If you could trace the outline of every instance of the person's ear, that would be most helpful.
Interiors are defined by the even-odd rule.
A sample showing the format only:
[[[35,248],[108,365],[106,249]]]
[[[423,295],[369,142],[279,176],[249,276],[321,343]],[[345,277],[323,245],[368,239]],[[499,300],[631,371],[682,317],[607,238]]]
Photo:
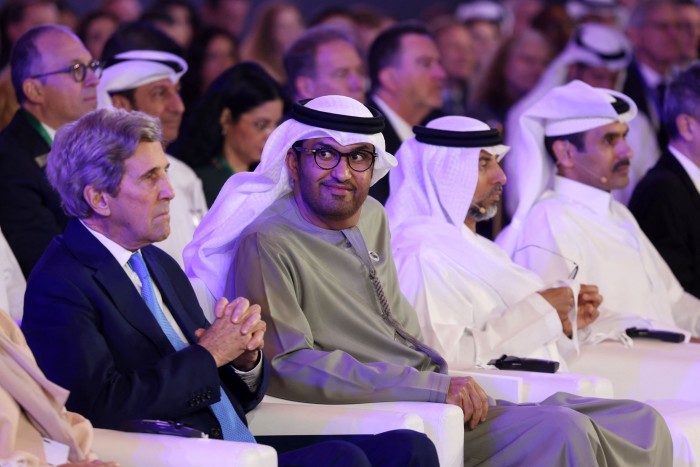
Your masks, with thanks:
[[[566,140],[556,140],[552,146],[552,150],[555,156],[557,162],[557,166],[562,167],[572,167],[574,164],[574,157],[577,152],[577,148],[568,141]]]
[[[288,170],[292,179],[296,182],[298,179],[299,168],[298,165],[299,161],[296,153],[291,147],[287,153],[285,161]]]
[[[22,90],[25,96],[29,102],[34,103],[44,103],[44,86],[38,78],[28,78],[23,81],[22,86]]]
[[[222,111],[219,117],[219,123],[222,130],[222,134],[226,134],[228,128],[232,123],[232,117],[230,109],[226,108],[222,110]]]
[[[294,83],[297,94],[300,99],[308,99],[316,97],[315,92],[315,84],[313,79],[309,77],[305,76],[300,76],[296,78]]]
[[[125,96],[120,94],[116,94],[112,96],[111,95],[111,99],[113,107],[130,111],[134,110],[131,101]]]
[[[692,116],[685,114],[680,114],[676,116],[675,122],[678,133],[683,140],[688,141],[692,141],[700,136],[695,134],[697,130],[697,122]]]
[[[87,185],[83,191],[83,197],[93,212],[103,217],[108,217],[111,213],[111,209],[107,197],[109,196],[103,191],[99,191],[92,185]]]
[[[378,77],[380,86],[394,93],[396,93],[398,89],[401,78],[398,69],[392,66],[388,66],[380,70]]]

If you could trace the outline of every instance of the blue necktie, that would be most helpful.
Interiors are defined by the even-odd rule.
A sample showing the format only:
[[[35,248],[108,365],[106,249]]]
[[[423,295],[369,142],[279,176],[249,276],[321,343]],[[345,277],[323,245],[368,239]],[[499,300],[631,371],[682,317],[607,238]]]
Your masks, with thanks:
[[[167,338],[176,350],[180,350],[186,347],[187,343],[183,341],[169,322],[160,306],[156,297],[153,283],[141,253],[138,251],[132,255],[128,262],[133,271],[137,274],[141,282],[141,295]],[[255,443],[255,439],[236,412],[231,402],[221,386],[220,389],[221,400],[210,406],[221,426],[224,440]]]

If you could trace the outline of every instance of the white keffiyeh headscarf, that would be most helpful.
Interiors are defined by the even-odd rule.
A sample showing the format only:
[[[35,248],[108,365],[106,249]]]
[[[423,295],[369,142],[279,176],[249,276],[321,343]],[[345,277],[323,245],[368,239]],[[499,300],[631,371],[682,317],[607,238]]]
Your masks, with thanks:
[[[133,89],[163,79],[168,79],[174,83],[178,83],[180,79],[188,69],[187,64],[181,57],[170,53],[152,50],[133,50],[116,55],[104,70],[97,87],[97,108],[112,108],[111,93]]]
[[[302,123],[292,118],[283,123],[272,132],[264,147],[260,163],[254,172],[239,172],[230,177],[222,189],[213,205],[196,230],[192,241],[185,249],[183,254],[187,276],[200,278],[216,298],[222,296],[236,250],[238,235],[261,213],[275,201],[293,190],[285,161],[287,153],[295,142],[312,138],[330,137],[343,146],[367,142],[374,145],[377,156],[373,170],[372,185],[386,175],[397,163],[393,155],[386,152],[384,138],[381,133],[367,134],[329,129]],[[308,108],[341,116],[372,118],[373,114],[366,106],[350,97],[332,95],[315,98],[304,105]]]
[[[421,143],[414,137],[404,142],[397,153],[397,159],[402,162],[390,175],[391,194],[386,205],[392,230],[405,220],[419,216],[437,216],[456,226],[462,226],[475,191],[478,178],[478,158],[482,149],[496,156],[500,160],[510,148],[500,144],[483,147],[450,147]],[[491,130],[489,126],[481,121],[466,117],[449,116],[436,119],[427,124],[427,128],[457,132],[466,134]]]
[[[520,116],[518,137],[512,146],[512,156],[520,161],[516,170],[507,174],[510,180],[517,178],[516,186],[519,204],[511,222],[498,236],[497,243],[512,256],[516,241],[526,216],[531,207],[546,189],[551,188],[554,172],[554,165],[550,163],[544,145],[544,137],[565,135],[583,132],[615,122],[627,123],[637,115],[637,107],[631,99],[623,94],[612,90],[592,87],[578,80],[574,80],[566,85],[553,88]],[[627,109],[620,114],[612,105],[618,100],[627,104]]]

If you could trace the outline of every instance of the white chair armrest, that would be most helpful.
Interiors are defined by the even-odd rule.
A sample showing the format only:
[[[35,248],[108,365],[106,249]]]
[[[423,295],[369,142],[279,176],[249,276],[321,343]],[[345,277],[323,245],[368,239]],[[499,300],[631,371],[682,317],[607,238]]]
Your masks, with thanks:
[[[515,403],[538,402],[558,392],[565,392],[586,397],[614,398],[614,393],[612,384],[608,379],[598,376],[565,372],[552,374],[522,371],[504,371],[488,369],[469,369],[471,370],[450,371],[450,375],[461,376],[471,376],[483,387],[487,394],[497,399],[503,399]]]
[[[204,465],[211,467],[235,466],[240,467],[277,467],[277,453],[272,447],[258,444],[234,442],[211,439],[202,439],[153,434],[131,433],[102,429],[95,429],[92,450],[100,459],[116,461],[123,467],[167,467],[177,465]]]
[[[254,435],[295,434],[373,434],[395,429],[411,429],[425,433],[436,446],[441,466],[448,467],[457,467],[463,465],[464,427],[462,410],[453,405],[421,402],[386,402],[362,404],[328,405],[303,403],[266,396],[258,408],[247,414],[249,425]]]

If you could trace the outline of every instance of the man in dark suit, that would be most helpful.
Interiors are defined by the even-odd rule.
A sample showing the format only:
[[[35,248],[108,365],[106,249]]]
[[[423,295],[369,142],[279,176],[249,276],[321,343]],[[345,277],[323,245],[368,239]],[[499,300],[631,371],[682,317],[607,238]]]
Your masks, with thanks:
[[[174,259],[153,245],[170,234],[169,202],[175,196],[167,175],[168,161],[163,150],[161,127],[156,119],[145,114],[114,109],[102,109],[90,113],[59,131],[48,160],[47,177],[60,196],[64,210],[72,218],[63,234],[53,239],[30,276],[26,293],[23,331],[40,367],[51,380],[71,391],[66,406],[92,420],[94,426],[119,429],[124,422],[135,419],[155,419],[181,421],[215,438],[247,442],[255,442],[246,425],[245,413],[257,406],[268,388],[268,366],[261,353],[265,324],[260,318],[260,308],[241,297],[229,303],[223,298],[217,303],[214,322],[209,326],[186,276]],[[381,447],[392,443],[394,451],[408,441],[408,454],[418,458],[395,457],[402,462],[430,465],[437,457],[430,441],[420,433],[399,431],[373,437],[356,445],[341,441],[295,450],[280,457],[280,465],[329,465],[336,456],[366,466],[383,455]],[[310,442],[284,440],[282,446],[302,446]]]
[[[379,110],[386,118],[386,124],[383,132],[387,151],[392,154],[396,152],[403,141],[413,136],[412,127],[440,115],[433,112],[442,107],[442,88],[446,75],[440,63],[440,55],[436,44],[432,36],[424,26],[411,22],[398,24],[381,33],[371,45],[368,56],[368,66],[371,85],[371,93],[366,103]],[[369,194],[384,204],[389,196],[389,184],[388,177],[384,177],[372,186]]]
[[[112,111],[91,113],[58,133],[47,167],[47,177],[59,193],[66,213],[72,217],[63,235],[54,238],[30,277],[23,327],[38,362],[49,378],[71,391],[67,406],[91,419],[98,427],[117,428],[127,419],[149,419],[181,420],[216,438],[227,438],[221,417],[230,416],[244,420],[244,413],[257,405],[266,390],[267,380],[259,352],[265,327],[256,306],[249,307],[245,300],[217,304],[218,319],[208,327],[189,282],[173,259],[151,244],[169,235],[169,203],[174,194],[166,173],[168,164],[161,145],[161,131],[157,121],[142,114]],[[229,400],[235,412],[221,415],[209,409],[218,401]],[[146,262],[146,276],[139,267]]]
[[[94,109],[96,105],[96,87],[100,72],[99,63],[94,60],[77,37],[66,28],[55,25],[34,28],[21,37],[15,45],[11,56],[12,80],[20,107],[10,123],[0,134],[0,226],[26,277],[52,238],[64,229],[67,219],[60,209],[60,201],[47,182],[44,173],[46,158],[56,129]]]
[[[700,65],[696,64],[681,73],[669,84],[664,110],[664,118],[670,139],[670,143],[657,163],[645,176],[636,187],[629,206],[643,230],[663,257],[685,290],[700,298],[700,88]]]
[[[679,34],[680,22],[678,6],[674,0],[657,0],[655,1],[641,2],[635,7],[630,16],[627,33],[634,48],[634,58],[628,67],[622,92],[634,100],[639,110],[647,116],[657,132],[660,148],[666,145],[669,136],[665,133],[661,116],[664,94],[672,69],[680,63],[681,57],[680,38]]]

